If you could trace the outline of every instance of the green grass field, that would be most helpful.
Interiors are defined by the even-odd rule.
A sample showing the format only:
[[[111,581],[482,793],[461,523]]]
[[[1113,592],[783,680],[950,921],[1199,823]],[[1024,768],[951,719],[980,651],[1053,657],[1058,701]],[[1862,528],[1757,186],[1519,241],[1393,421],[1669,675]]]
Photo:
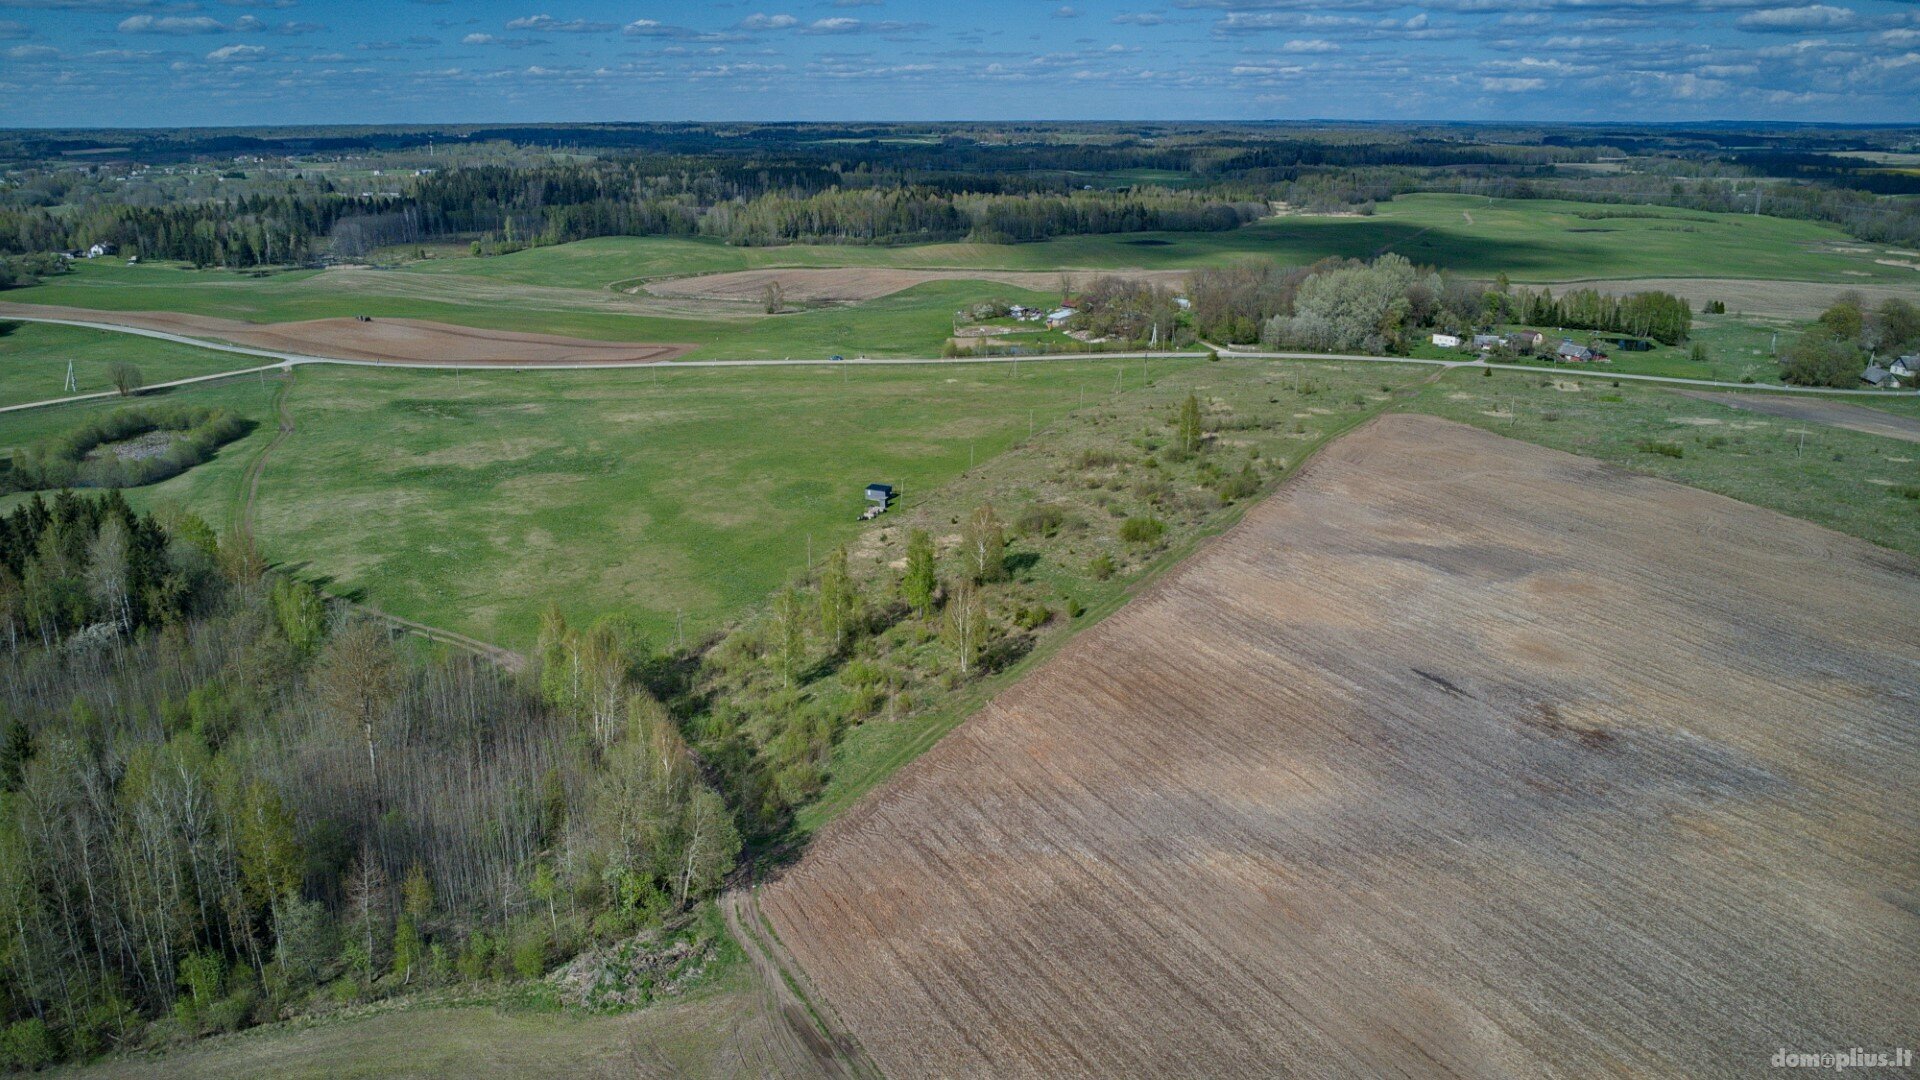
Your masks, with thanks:
[[[1538,200],[1492,200],[1472,196],[1408,195],[1382,205],[1369,217],[1294,216],[1271,219],[1231,232],[1130,234],[1073,237],[1023,245],[941,244],[892,247],[837,245],[731,248],[713,241],[666,238],[605,238],[486,259],[435,260],[410,266],[410,272],[469,275],[517,283],[592,288],[655,278],[772,267],[859,266],[1047,271],[1063,268],[1183,269],[1257,257],[1300,266],[1328,256],[1366,258],[1391,249],[1419,262],[1490,277],[1503,271],[1514,281],[1553,281],[1589,278],[1718,277],[1836,281],[1917,281],[1913,271],[1875,264],[1870,253],[1832,250],[1863,246],[1829,225],[1760,216]]]
[[[305,369],[287,399],[298,430],[272,452],[261,480],[255,526],[268,554],[394,614],[518,647],[531,644],[540,608],[554,598],[573,619],[627,612],[664,644],[679,616],[689,636],[714,627],[760,599],[807,560],[858,534],[863,486],[872,480],[894,483],[909,504],[978,462],[985,462],[1080,403],[1112,393],[1117,365],[1109,360],[1012,365],[460,374],[336,368]],[[205,465],[129,496],[138,506],[176,500],[224,527],[239,506],[247,466],[274,436],[273,380],[246,379],[167,395],[174,400],[234,408],[258,426]],[[0,418],[0,451],[61,431],[106,404],[54,408]],[[1140,382],[1137,366],[1123,375],[1129,387]]]
[[[0,321],[0,406],[65,397],[64,384],[70,361],[80,394],[114,390],[109,373],[110,365],[121,360],[135,364],[148,384],[253,366],[258,360],[132,335],[67,326]]]
[[[1901,486],[1920,484],[1920,448],[1914,444],[1832,427],[1766,416],[1631,383],[1614,388],[1604,378],[1498,371],[1490,378],[1475,370],[1459,370],[1427,389],[1409,408],[1468,423],[1504,435],[1611,462],[1769,508],[1920,557],[1920,502],[1901,495]],[[1651,448],[1657,446],[1679,451],[1678,458]]]

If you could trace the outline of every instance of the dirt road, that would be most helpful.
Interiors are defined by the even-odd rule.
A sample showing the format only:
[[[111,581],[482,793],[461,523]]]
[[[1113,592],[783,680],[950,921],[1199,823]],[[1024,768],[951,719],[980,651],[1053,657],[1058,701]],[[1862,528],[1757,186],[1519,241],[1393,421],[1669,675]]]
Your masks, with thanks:
[[[1236,528],[999,698],[825,832],[800,864],[761,893],[764,911],[793,956],[884,1071],[901,1077],[1759,1075],[1778,1047],[1908,1046],[1920,1021],[1920,722],[1920,665],[1907,647],[1920,630],[1920,564],[1771,511],[1424,416],[1389,416],[1338,442]]]

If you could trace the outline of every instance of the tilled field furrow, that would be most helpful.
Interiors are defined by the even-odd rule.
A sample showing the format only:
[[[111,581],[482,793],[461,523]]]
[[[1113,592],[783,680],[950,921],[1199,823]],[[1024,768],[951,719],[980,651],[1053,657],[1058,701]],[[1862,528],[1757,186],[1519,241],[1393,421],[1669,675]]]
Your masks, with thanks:
[[[1007,692],[821,836],[797,868],[764,891],[763,907],[798,961],[882,1067],[899,1076],[1230,1076],[1735,1075],[1762,1071],[1775,1049],[1897,1046],[1920,1022],[1920,850],[1919,574],[1899,557],[1767,511],[1425,417],[1396,415],[1344,438],[1230,533]]]

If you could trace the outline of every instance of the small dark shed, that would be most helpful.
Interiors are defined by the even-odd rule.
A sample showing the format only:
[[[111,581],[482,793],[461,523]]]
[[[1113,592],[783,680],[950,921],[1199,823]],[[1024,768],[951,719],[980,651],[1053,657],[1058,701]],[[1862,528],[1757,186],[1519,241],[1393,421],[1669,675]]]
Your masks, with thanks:
[[[865,494],[868,501],[883,506],[889,505],[895,493],[891,485],[879,483],[873,483],[866,487]]]

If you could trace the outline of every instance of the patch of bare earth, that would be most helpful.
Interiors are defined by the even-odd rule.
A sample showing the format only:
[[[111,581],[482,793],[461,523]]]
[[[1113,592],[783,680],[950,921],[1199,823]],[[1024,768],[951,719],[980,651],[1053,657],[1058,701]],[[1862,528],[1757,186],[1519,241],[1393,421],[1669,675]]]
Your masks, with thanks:
[[[1920,442],[1920,419],[1823,398],[1695,391],[1675,391],[1683,396],[1717,403],[1738,409],[1810,423],[1817,423],[1910,442]]]
[[[952,280],[987,281],[1040,292],[1058,291],[1064,272],[1030,272],[979,270],[931,270],[880,268],[797,268],[791,269],[739,271],[653,282],[644,286],[647,292],[659,297],[760,303],[765,299],[769,286],[778,286],[786,303],[854,302],[880,298],[927,282]],[[1100,275],[1147,281],[1178,288],[1185,283],[1185,270],[1064,271],[1070,287],[1081,287]]]
[[[374,360],[399,364],[446,362],[513,364],[646,363],[670,359],[691,350],[692,345],[616,342],[468,327],[421,320],[336,318],[284,323],[258,323],[171,312],[120,312],[46,305],[0,304],[0,317],[15,314],[135,327],[270,351],[351,360]]]
[[[1920,862],[1920,672],[1908,647],[1920,626],[1920,564],[1774,512],[1424,416],[1390,416],[1339,441],[1231,531],[1000,697],[824,833],[760,901],[780,939],[884,1072],[904,1076],[1133,1076],[1756,1075],[1779,1047],[1907,1046],[1920,1016]]]
[[[1613,280],[1577,280],[1552,283],[1555,289],[1590,288],[1609,295],[1622,295],[1645,291],[1665,291],[1689,300],[1695,311],[1701,311],[1710,300],[1725,302],[1728,312],[1796,319],[1813,318],[1832,305],[1844,292],[1858,293],[1873,307],[1892,297],[1920,303],[1920,283],[1904,285],[1698,278],[1649,278]]]

